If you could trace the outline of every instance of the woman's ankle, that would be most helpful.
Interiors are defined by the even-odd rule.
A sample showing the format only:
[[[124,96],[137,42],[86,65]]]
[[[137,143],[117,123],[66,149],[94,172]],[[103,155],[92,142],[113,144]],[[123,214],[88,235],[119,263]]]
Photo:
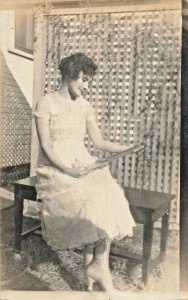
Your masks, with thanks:
[[[103,291],[110,291],[114,290],[113,284],[111,276],[110,271],[108,268],[104,268],[97,264],[97,262],[93,261],[86,267],[86,274],[88,278],[91,278],[97,282],[98,282],[101,287]]]

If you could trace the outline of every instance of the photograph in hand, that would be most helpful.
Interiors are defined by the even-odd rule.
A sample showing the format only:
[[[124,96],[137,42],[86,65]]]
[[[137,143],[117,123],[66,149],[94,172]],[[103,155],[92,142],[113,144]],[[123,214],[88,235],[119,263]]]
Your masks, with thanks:
[[[145,145],[143,144],[139,144],[131,147],[128,147],[126,150],[116,153],[111,154],[109,157],[101,159],[99,159],[94,163],[85,169],[89,169],[89,173],[97,169],[98,169],[102,168],[106,166],[111,162],[112,162],[116,159],[118,159],[127,155],[128,154],[133,154],[138,152],[142,150],[144,150]]]

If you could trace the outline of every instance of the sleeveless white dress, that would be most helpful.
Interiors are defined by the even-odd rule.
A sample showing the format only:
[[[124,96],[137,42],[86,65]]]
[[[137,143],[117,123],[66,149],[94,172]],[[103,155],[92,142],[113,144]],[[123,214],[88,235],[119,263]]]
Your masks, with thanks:
[[[123,190],[112,176],[108,167],[96,170],[86,175],[79,178],[72,177],[55,168],[40,149],[38,160],[37,173],[38,180],[37,189],[38,197],[42,198],[41,218],[42,228],[42,235],[48,244],[57,249],[67,249],[81,247],[87,244],[91,244],[105,238],[110,239],[123,237],[132,234],[132,229],[135,223],[130,212],[128,202],[124,195]],[[55,152],[66,166],[71,166],[76,163],[85,166],[90,165],[96,161],[97,157],[91,156],[84,144],[84,137],[86,132],[87,120],[91,118],[95,118],[94,111],[90,103],[81,97],[73,101],[62,98],[57,91],[38,99],[46,105],[38,105],[38,109],[34,111],[35,118],[45,118],[49,120],[50,136],[50,141]]]

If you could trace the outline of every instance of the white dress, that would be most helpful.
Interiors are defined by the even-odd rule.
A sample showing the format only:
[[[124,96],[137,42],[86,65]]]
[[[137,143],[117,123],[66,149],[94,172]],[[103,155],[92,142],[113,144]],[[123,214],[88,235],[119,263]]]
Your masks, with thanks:
[[[134,221],[130,212],[128,203],[122,188],[118,184],[112,177],[108,167],[96,170],[86,175],[79,178],[72,177],[64,173],[53,166],[41,150],[39,152],[37,173],[38,179],[37,189],[38,195],[42,200],[42,208],[41,212],[42,230],[43,237],[47,243],[57,249],[67,249],[81,247],[87,244],[93,243],[105,238],[112,239],[115,237],[120,238],[132,233],[132,229],[134,225]],[[56,91],[39,99],[44,105],[39,105],[34,114],[36,118],[45,118],[49,119],[50,137],[53,149],[66,166],[72,166],[75,162],[86,166],[96,161],[96,157],[90,155],[84,144],[84,138],[86,131],[87,118],[95,118],[93,109],[90,103],[81,97],[73,101],[62,98]]]

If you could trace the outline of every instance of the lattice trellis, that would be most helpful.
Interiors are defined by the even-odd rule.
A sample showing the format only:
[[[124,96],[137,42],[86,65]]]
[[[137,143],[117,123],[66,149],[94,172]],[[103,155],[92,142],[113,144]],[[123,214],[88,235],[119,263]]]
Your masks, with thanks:
[[[4,116],[3,139],[3,144],[4,142],[3,148],[5,149],[3,157],[3,167],[14,166],[22,164],[29,163],[30,161],[30,152],[31,142],[30,144],[31,136],[31,109],[27,103],[22,103],[22,100],[19,100],[24,97],[20,94],[18,95],[13,91],[12,87],[7,85],[5,89],[4,98]]]
[[[145,151],[139,154],[130,155],[113,163],[111,167],[113,173],[123,185],[177,194],[179,167],[179,151],[180,97],[179,93],[180,55],[180,20],[179,11],[153,11],[148,12],[104,13],[61,15],[49,15],[45,17],[45,43],[44,47],[46,57],[43,76],[44,80],[43,87],[44,93],[57,89],[59,84],[59,75],[57,71],[60,59],[75,52],[83,52],[94,59],[99,66],[99,70],[86,97],[95,107],[98,124],[105,138],[115,142],[128,143],[132,145],[139,142],[146,142]],[[177,215],[177,201],[174,201],[172,208],[172,221],[176,221]],[[86,137],[86,142],[90,151],[94,151],[92,146]]]
[[[1,122],[1,155],[0,159],[1,163],[1,180],[0,184],[6,184],[7,182],[11,182],[17,179],[25,177],[29,175],[29,171],[31,147],[31,115],[32,111],[17,83],[6,64],[5,60],[1,52],[0,54],[0,90],[1,98],[0,102],[1,110],[0,114]]]

